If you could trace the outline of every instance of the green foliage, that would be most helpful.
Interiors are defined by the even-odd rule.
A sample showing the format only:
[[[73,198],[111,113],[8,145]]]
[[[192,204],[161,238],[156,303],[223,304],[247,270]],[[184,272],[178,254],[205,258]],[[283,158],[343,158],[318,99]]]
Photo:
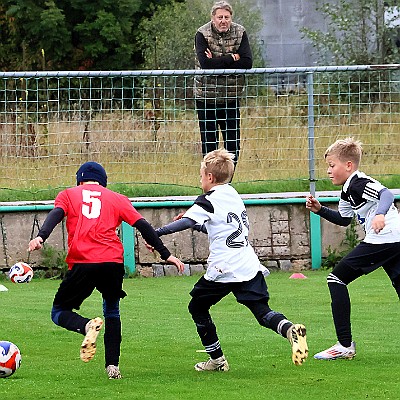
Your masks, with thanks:
[[[310,39],[319,59],[319,63],[323,65],[372,65],[397,63],[400,55],[400,50],[396,43],[398,33],[396,28],[390,27],[390,23],[384,20],[385,5],[382,0],[357,0],[351,1],[339,0],[335,2],[321,1],[315,9],[322,14],[323,19],[327,21],[327,29],[323,31],[304,27],[300,29],[304,38]],[[331,87],[330,94],[338,97],[338,103],[344,101],[357,107],[361,103],[369,104],[378,101],[383,101],[390,96],[393,89],[388,82],[390,81],[390,72],[377,70],[368,73],[364,71],[348,71],[349,78],[342,84],[339,78],[338,84]],[[323,91],[327,83],[339,77],[335,74],[320,74],[319,82]],[[369,86],[367,91],[363,89],[367,81]],[[319,93],[318,83],[315,88],[315,94]],[[386,79],[386,83],[382,84]]]
[[[148,18],[142,20],[138,33],[144,61],[142,67],[146,69],[194,69],[194,37],[198,28],[210,20],[210,11],[214,1],[194,0],[188,0],[184,3],[174,3],[170,5],[156,7],[153,14]],[[252,0],[234,0],[230,2],[234,10],[234,21],[243,25],[248,33],[254,59],[253,66],[263,67],[258,34],[263,24],[261,14]]]
[[[359,236],[356,229],[357,223],[356,218],[353,218],[350,225],[346,229],[345,233],[345,237],[341,243],[341,246],[344,246],[343,250],[333,249],[328,245],[327,252],[327,256],[321,264],[321,268],[325,270],[330,270],[346,255],[357,246],[360,241]]]
[[[174,0],[151,1],[147,0],[122,0],[115,2],[108,0],[87,1],[75,0],[70,1],[64,0],[3,0],[0,5],[0,64],[2,70],[31,70],[44,69],[48,70],[123,69],[133,69],[139,65],[141,54],[136,43],[137,34],[136,30],[141,18],[149,15],[153,3],[164,5]]]
[[[394,40],[395,30],[384,23],[384,2],[380,0],[340,0],[336,2],[325,2],[318,3],[316,10],[322,14],[323,19],[327,21],[327,31],[315,30],[305,27],[301,29],[304,37],[310,39],[323,65],[361,65],[388,64],[399,61],[399,51]]]

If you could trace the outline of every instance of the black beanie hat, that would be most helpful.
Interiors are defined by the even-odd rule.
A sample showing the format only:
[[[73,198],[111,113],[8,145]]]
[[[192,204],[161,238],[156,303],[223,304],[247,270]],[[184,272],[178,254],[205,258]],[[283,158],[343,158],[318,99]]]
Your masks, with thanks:
[[[106,187],[107,185],[107,177],[105,169],[99,164],[91,161],[92,162],[87,162],[81,165],[76,174],[77,184],[78,186],[81,182],[90,181],[94,181],[98,182],[101,186]]]

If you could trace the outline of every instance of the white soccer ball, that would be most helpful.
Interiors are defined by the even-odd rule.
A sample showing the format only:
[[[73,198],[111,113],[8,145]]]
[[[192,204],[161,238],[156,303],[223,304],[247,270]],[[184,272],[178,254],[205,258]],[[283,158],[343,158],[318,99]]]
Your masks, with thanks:
[[[10,376],[20,367],[21,361],[21,355],[20,351],[16,345],[11,342],[7,341],[0,341],[0,378],[5,378]]]
[[[12,266],[9,271],[8,275],[11,281],[15,283],[27,283],[31,281],[33,277],[33,270],[27,263],[23,262],[18,262]]]

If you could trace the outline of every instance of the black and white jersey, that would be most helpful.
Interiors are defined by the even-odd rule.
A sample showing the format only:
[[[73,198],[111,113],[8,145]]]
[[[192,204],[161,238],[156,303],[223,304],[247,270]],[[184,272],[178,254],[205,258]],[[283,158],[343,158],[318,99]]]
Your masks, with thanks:
[[[268,270],[260,264],[259,260],[248,240],[249,230],[249,223],[246,210],[243,201],[235,189],[229,184],[215,185],[210,192],[201,195],[197,198],[194,204],[184,215],[200,224],[204,224],[208,233],[210,251],[205,279],[212,281],[225,282],[241,282],[251,280],[260,270],[266,275]]]
[[[339,212],[342,217],[352,217],[356,215],[359,222],[364,228],[365,232],[365,237],[363,241],[367,243],[376,244],[400,242],[400,217],[397,209],[393,203],[385,216],[385,228],[377,234],[372,227],[372,221],[375,216],[379,200],[379,192],[386,187],[374,179],[359,171],[355,171],[346,181],[342,189],[338,209]]]

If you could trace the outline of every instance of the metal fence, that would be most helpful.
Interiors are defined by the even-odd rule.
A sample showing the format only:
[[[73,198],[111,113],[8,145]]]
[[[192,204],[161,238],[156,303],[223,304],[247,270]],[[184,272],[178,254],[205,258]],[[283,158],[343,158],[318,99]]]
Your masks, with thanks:
[[[194,76],[199,74],[210,75],[244,74],[246,79],[245,92],[241,101],[241,151],[234,182],[272,181],[281,180],[315,180],[327,177],[323,155],[326,147],[338,138],[353,136],[362,141],[364,150],[362,169],[373,176],[399,174],[400,130],[400,65],[372,66],[291,68],[269,68],[246,70],[185,71],[29,72],[0,72],[0,187],[34,190],[47,187],[64,187],[73,184],[76,170],[83,161],[92,160],[100,162],[105,166],[111,183],[158,183],[170,185],[198,186],[201,155],[200,137],[193,94]]]

